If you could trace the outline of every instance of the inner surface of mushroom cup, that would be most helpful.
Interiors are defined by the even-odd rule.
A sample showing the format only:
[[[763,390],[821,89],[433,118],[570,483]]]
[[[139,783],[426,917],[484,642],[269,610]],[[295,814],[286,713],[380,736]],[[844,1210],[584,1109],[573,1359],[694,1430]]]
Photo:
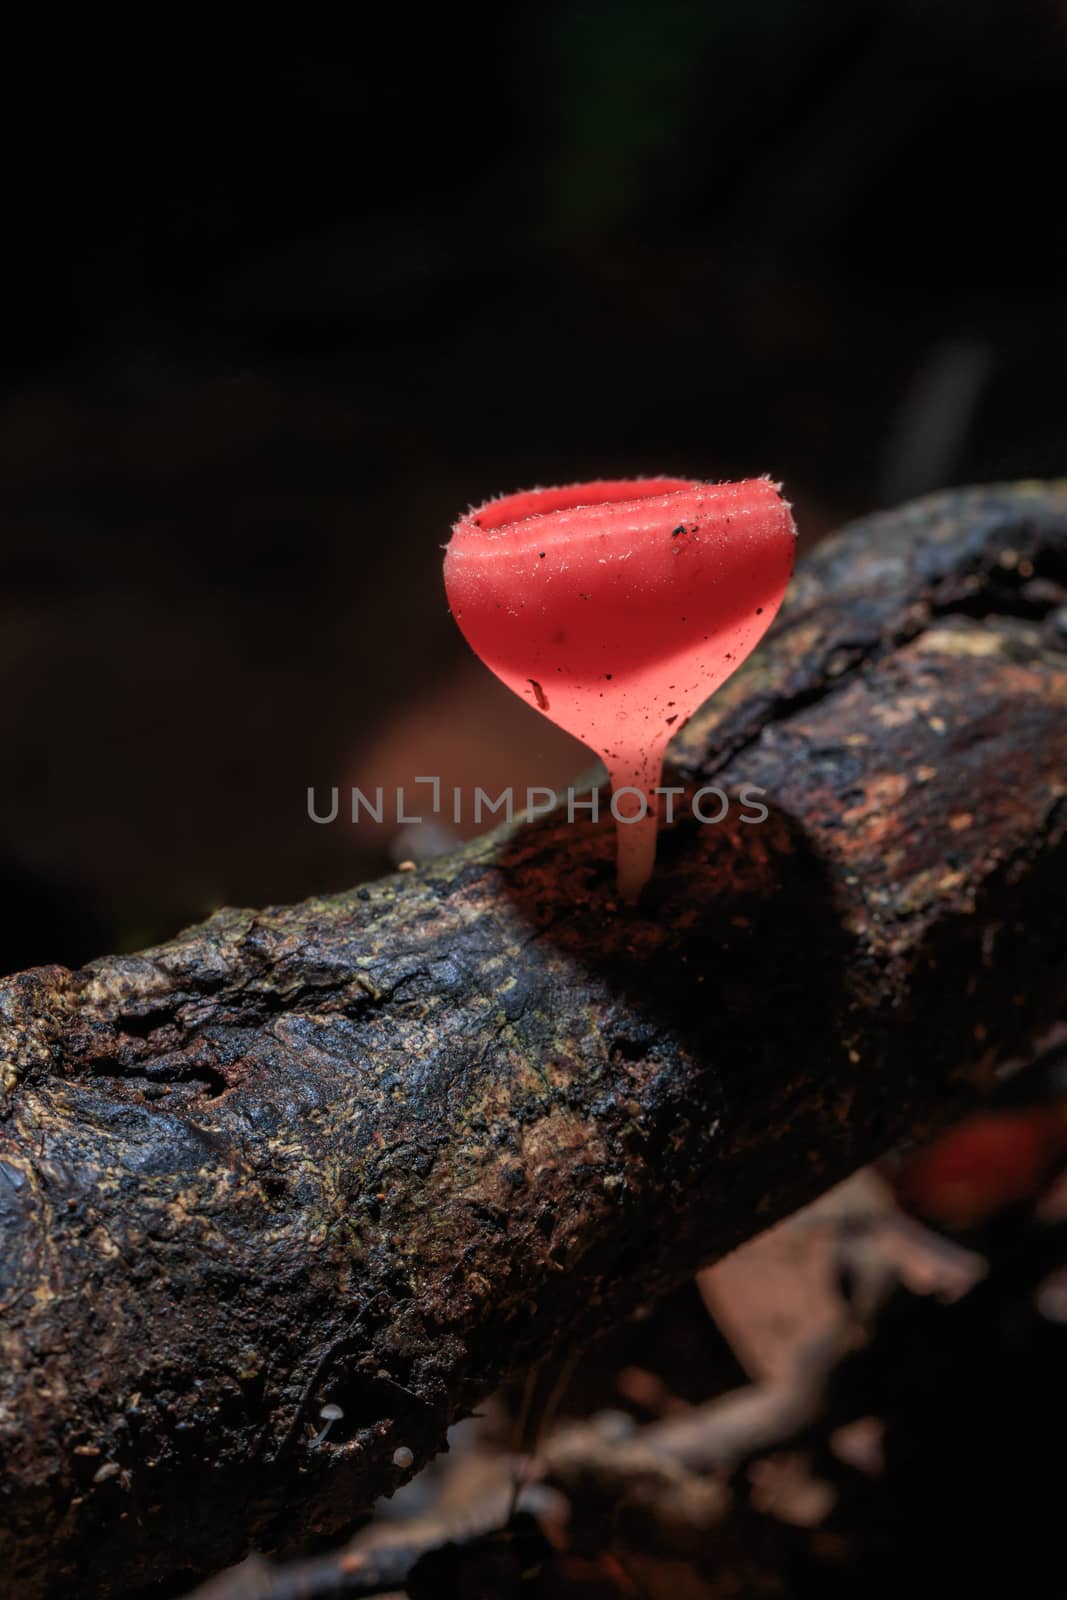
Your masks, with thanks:
[[[651,818],[619,825],[620,890],[633,899],[654,852],[656,800],[664,750],[674,732],[750,653],[778,609],[792,570],[795,536],[790,510],[768,478],[719,485],[667,478],[594,483],[513,495],[475,509],[457,523],[445,559],[446,588],[455,619],[476,652],[509,687],[548,718],[585,742],[605,761],[614,789],[633,786],[646,795]],[[634,869],[622,884],[623,857]]]
[[[506,530],[513,534],[518,531],[518,523],[560,511],[570,511],[592,505],[607,505],[630,500],[641,500],[687,488],[702,487],[696,480],[665,478],[627,480],[597,480],[579,484],[523,491],[494,499],[473,510],[456,524],[457,529],[468,526],[490,534]]]

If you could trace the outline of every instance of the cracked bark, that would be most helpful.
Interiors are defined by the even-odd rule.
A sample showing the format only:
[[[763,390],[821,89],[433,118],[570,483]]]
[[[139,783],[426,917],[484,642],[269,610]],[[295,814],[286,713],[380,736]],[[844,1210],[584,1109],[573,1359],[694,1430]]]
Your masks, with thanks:
[[[176,1593],[253,1545],[293,1550],[341,1532],[371,1500],[411,1475],[392,1459],[406,1445],[417,1467],[442,1446],[446,1427],[497,1383],[566,1342],[583,1340],[941,1114],[950,1099],[1064,1011],[1067,892],[1067,486],[1029,486],[946,495],[853,526],[806,562],[771,637],[672,747],[685,782],[766,789],[767,821],[700,826],[686,816],[662,835],[658,873],[638,913],[613,905],[611,825],[546,820],[503,830],[421,870],[293,908],[225,912],[150,953],[22,974],[0,986],[0,1564],[13,1597]],[[326,1401],[345,1411],[323,1445],[309,1443]]]

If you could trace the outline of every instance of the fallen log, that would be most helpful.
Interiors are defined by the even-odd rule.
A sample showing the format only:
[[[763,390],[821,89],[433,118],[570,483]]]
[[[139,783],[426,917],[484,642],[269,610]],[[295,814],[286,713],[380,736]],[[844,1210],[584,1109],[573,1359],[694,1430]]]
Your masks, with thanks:
[[[848,528],[804,564],[772,636],[675,743],[674,760],[687,787],[763,788],[767,820],[704,825],[688,812],[662,834],[658,873],[636,913],[614,904],[611,818],[513,825],[416,871],[295,907],[226,912],[152,952],[24,973],[0,985],[0,1569],[14,1598],[177,1592],[250,1548],[299,1551],[341,1532],[443,1446],[446,1427],[505,1377],[611,1323],[942,1114],[947,1103],[1067,1010],[1067,486],[1028,486],[944,495]],[[326,1404],[343,1413],[321,1434]]]

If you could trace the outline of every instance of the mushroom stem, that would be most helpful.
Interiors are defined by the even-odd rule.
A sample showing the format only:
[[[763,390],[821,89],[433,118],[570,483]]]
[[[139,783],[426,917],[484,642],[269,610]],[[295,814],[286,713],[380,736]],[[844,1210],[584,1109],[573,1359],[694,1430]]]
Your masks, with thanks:
[[[645,754],[609,769],[612,793],[612,807],[616,828],[617,892],[624,903],[631,906],[636,904],[645,885],[652,875],[656,852],[660,799],[656,791],[662,780],[663,757],[661,753]]]

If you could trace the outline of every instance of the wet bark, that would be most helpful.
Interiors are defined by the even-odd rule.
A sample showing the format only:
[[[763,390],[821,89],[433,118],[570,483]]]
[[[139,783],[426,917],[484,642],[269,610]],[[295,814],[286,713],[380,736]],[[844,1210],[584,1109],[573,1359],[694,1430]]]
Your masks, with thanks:
[[[673,747],[682,782],[724,790],[730,812],[714,826],[685,815],[662,835],[658,873],[638,912],[614,904],[610,823],[552,817],[503,830],[413,873],[293,908],[225,912],[150,953],[22,974],[0,986],[0,1564],[13,1597],[179,1592],[252,1545],[293,1550],[338,1533],[442,1446],[447,1426],[508,1374],[609,1324],[941,1114],[949,1100],[1066,1009],[1067,887],[1067,487],[1031,486],[944,496],[853,526],[807,561],[771,637]],[[344,1411],[321,1444],[311,1441],[327,1401]],[[741,791],[759,786],[769,815],[756,823]]]

